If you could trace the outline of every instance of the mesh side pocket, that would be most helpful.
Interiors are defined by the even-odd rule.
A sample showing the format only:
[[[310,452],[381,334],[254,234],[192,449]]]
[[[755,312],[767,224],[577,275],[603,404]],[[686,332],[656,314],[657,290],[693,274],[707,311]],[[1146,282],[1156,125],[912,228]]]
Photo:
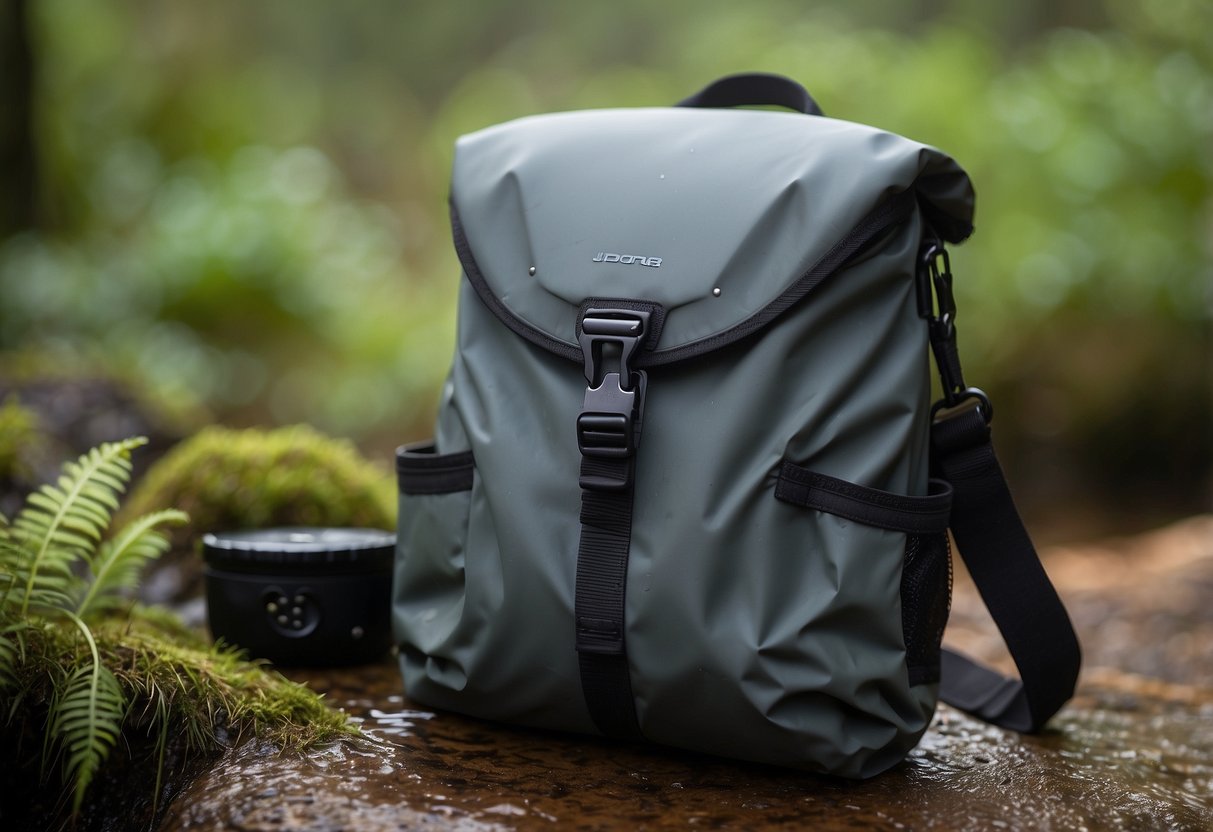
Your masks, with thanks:
[[[952,584],[952,571],[949,540],[946,533],[907,536],[901,584],[902,621],[910,685],[917,685],[938,682],[940,677],[940,653],[943,634],[949,614]]]

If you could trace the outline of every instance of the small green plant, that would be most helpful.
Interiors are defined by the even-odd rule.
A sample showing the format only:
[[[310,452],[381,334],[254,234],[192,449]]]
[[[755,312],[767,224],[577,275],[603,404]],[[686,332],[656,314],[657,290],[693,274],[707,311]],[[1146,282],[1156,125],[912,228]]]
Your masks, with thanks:
[[[131,476],[130,452],[144,443],[143,438],[103,444],[64,466],[61,477],[31,494],[11,524],[0,515],[0,725],[19,737],[31,735],[30,725],[42,723],[39,759],[44,776],[56,769],[62,773],[73,817],[79,813],[84,797],[124,735],[154,737],[157,797],[169,738],[190,756],[219,748],[218,732],[238,737],[249,732],[289,746],[302,747],[356,733],[344,715],[327,707],[317,694],[241,657],[235,650],[212,646],[165,612],[139,607],[126,600],[146,563],[170,547],[163,528],[186,523],[187,514],[169,507],[137,517],[106,539],[112,516]],[[27,754],[8,749],[9,765]]]
[[[146,442],[142,438],[104,444],[65,466],[59,480],[33,493],[10,526],[6,519],[0,529],[0,686],[16,687],[18,666],[30,657],[31,640],[47,627],[74,627],[89,650],[85,658],[71,665],[46,669],[55,675],[47,718],[47,741],[61,753],[63,771],[74,793],[73,810],[77,810],[91,781],[117,741],[128,702],[113,672],[102,662],[90,623],[122,600],[122,592],[133,587],[142,565],[169,547],[158,527],[187,522],[186,514],[170,508],[138,518],[109,540],[102,540],[131,473],[130,451]]]

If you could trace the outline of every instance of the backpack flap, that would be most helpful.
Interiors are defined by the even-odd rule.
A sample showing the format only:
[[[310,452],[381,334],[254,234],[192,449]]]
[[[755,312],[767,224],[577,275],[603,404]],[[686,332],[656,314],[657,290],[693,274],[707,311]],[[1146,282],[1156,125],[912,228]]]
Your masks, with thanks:
[[[590,297],[635,298],[658,303],[667,313],[659,343],[649,343],[640,366],[673,362],[722,346],[756,331],[805,295],[824,277],[855,257],[912,214],[917,204],[938,237],[956,243],[971,234],[974,195],[968,177],[954,161],[937,150],[867,126],[820,117],[768,111],[654,108],[554,114],[522,119],[465,136],[457,144],[452,187],[452,216],[460,258],[480,298],[508,325],[529,340],[573,360],[580,360],[575,311]]]

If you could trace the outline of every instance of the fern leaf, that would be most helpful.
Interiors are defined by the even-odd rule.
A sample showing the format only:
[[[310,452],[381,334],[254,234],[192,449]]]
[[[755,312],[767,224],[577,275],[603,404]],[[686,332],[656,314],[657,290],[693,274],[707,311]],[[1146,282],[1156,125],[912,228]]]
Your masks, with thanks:
[[[65,755],[63,771],[65,779],[73,784],[74,800],[73,811],[78,811],[89,784],[116,743],[125,714],[126,704],[120,685],[112,672],[98,662],[76,668],[69,677],[65,687],[55,700],[50,718],[50,727]]]
[[[9,612],[19,580],[23,585],[24,581],[19,575],[19,571],[25,559],[25,551],[13,538],[8,518],[0,512],[0,620],[7,620],[12,617]]]
[[[26,505],[39,508],[52,515],[57,512],[62,504],[66,499],[66,495],[50,486],[44,486],[42,490],[29,494],[26,500]],[[91,518],[95,510],[90,506],[85,506],[81,514]],[[64,524],[70,526],[75,518],[64,518]],[[100,526],[104,526],[108,519],[102,513]],[[90,527],[96,527],[95,523]]]
[[[112,478],[104,477],[104,471],[97,471],[93,482],[87,482],[81,490],[83,496],[98,503],[102,511],[116,511],[119,505],[118,494],[125,490],[125,485],[128,478],[130,468],[129,463],[124,470],[124,475],[121,481]]]
[[[132,471],[133,467],[128,458],[116,458],[114,462],[114,466],[108,470],[100,470],[90,479],[94,480],[99,488],[98,495],[101,500],[110,503],[118,502],[114,495],[123,491]],[[82,466],[79,470],[72,472],[76,474],[83,470]]]
[[[181,511],[170,509],[145,515],[130,523],[111,541],[103,544],[92,567],[94,580],[77,608],[77,614],[82,618],[91,612],[112,605],[117,599],[116,593],[133,588],[143,565],[169,549],[169,540],[156,529],[164,524],[185,524],[189,517]]]
[[[45,614],[60,610],[71,608],[81,593],[79,588],[81,581],[73,576],[70,580],[56,578],[52,581],[47,581],[44,576],[40,576],[37,584],[28,596],[28,610],[37,611]]]
[[[69,608],[75,599],[81,596],[84,581],[71,569],[71,563],[53,556],[45,561],[31,588],[26,592],[30,577],[30,567],[27,550],[10,542],[0,541],[0,561],[7,561],[6,566],[0,568],[0,620],[16,620],[24,617],[24,610],[37,609]]]
[[[0,531],[0,615],[3,615],[11,600],[19,581],[23,586],[24,580],[21,575],[26,553],[24,548],[20,546],[9,536],[7,527],[2,527]]]
[[[15,669],[18,661],[19,649],[16,639],[7,633],[0,633],[0,690],[4,690],[10,687],[15,680]]]
[[[25,613],[37,592],[41,573],[62,573],[56,566],[70,569],[71,563],[92,553],[110,521],[111,513],[118,505],[117,494],[124,489],[131,472],[130,451],[146,443],[142,437],[115,443],[105,443],[83,455],[77,461],[66,463],[56,485],[46,485],[29,498],[13,523],[13,533],[29,554],[20,612]]]
[[[77,666],[57,688],[48,715],[48,739],[53,737],[65,754],[63,769],[64,778],[72,783],[74,792],[73,815],[77,814],[88,786],[116,743],[125,717],[126,703],[122,689],[113,673],[101,663],[96,643],[87,625],[70,611],[67,616],[83,634],[91,654],[91,662]]]

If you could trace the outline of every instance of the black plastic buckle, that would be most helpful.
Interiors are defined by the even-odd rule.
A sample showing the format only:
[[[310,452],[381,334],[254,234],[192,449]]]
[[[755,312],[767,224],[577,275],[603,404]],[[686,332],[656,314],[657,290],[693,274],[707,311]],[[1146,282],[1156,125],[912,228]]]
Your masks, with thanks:
[[[636,437],[633,420],[627,415],[620,413],[584,412],[579,415],[577,422],[577,439],[579,449],[583,455],[602,457],[625,457],[633,454],[636,447]]]
[[[585,375],[588,385],[577,422],[577,441],[581,453],[586,456],[608,458],[624,458],[633,455],[638,444],[647,378],[644,372],[631,369],[632,362],[648,331],[649,315],[648,311],[591,308],[582,317],[579,338],[585,360]]]

